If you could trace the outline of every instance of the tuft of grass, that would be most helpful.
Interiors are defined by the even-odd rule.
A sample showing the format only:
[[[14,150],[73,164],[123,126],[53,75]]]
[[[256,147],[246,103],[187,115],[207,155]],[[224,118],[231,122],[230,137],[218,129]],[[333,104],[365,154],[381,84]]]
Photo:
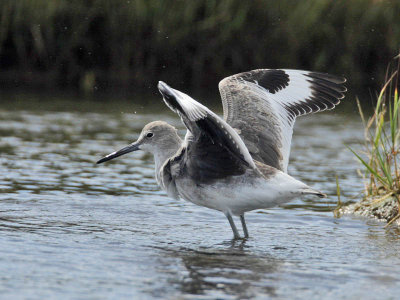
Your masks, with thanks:
[[[400,172],[398,164],[400,160],[400,113],[399,108],[400,102],[398,90],[400,63],[400,57],[399,55],[394,59],[397,59],[397,66],[396,70],[387,73],[385,83],[378,96],[375,108],[372,116],[367,120],[358,99],[357,100],[359,111],[365,130],[365,151],[361,152],[357,152],[349,147],[350,151],[354,154],[364,167],[365,189],[365,197],[373,197],[379,199],[385,199],[391,196],[395,197],[399,203],[400,208],[399,196],[400,192]],[[399,215],[394,218],[397,219],[400,214],[399,209]]]

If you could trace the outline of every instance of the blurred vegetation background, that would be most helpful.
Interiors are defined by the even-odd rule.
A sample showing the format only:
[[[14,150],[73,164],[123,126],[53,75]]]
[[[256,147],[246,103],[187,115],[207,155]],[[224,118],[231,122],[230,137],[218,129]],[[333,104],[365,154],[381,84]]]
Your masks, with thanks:
[[[74,90],[84,94],[111,93],[155,93],[157,80],[164,80],[176,88],[199,93],[217,93],[217,83],[224,77],[235,73],[257,68],[295,68],[326,72],[346,76],[349,82],[348,86],[353,94],[366,95],[378,89],[383,81],[387,64],[398,52],[400,45],[400,1],[359,0],[335,1],[325,0],[291,1],[258,0],[252,1],[230,0],[173,1],[149,0],[0,0],[0,90]]]

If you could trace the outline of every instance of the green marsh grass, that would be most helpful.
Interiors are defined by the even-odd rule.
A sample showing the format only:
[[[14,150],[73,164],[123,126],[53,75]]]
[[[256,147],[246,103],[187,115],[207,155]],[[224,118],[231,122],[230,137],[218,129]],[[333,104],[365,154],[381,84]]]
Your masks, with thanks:
[[[0,0],[0,81],[3,87],[23,89],[28,86],[51,88],[75,87],[85,93],[124,89],[157,92],[153,87],[158,80],[170,80],[190,90],[208,90],[212,85],[217,93],[216,83],[227,75],[257,68],[297,68],[331,73],[351,78],[353,89],[365,90],[369,86],[377,87],[374,79],[385,75],[380,66],[388,61],[400,44],[400,1],[355,0],[351,1],[312,0],[306,1],[279,1],[267,0],[253,1],[231,0],[168,1],[150,0],[93,0],[89,1],[73,0]]]
[[[360,103],[358,99],[357,100],[359,111],[365,130],[365,140],[364,151],[358,152],[349,148],[361,163],[364,168],[363,176],[365,180],[365,197],[374,199],[373,203],[376,204],[390,197],[394,197],[399,204],[400,184],[400,169],[398,165],[400,161],[400,113],[399,109],[400,103],[399,94],[397,89],[398,85],[400,64],[400,55],[397,56],[397,69],[391,73],[387,73],[385,83],[377,97],[376,105],[372,116],[367,120]],[[399,209],[399,214],[392,219],[389,224],[400,216],[400,205],[398,205]]]

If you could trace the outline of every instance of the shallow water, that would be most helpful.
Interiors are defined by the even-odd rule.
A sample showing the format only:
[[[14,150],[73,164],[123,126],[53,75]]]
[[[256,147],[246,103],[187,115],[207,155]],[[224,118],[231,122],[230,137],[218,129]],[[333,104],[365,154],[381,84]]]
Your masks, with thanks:
[[[153,178],[153,164],[151,155],[137,152],[101,165],[95,165],[96,160],[134,140],[144,124],[155,119],[167,120],[183,129],[178,119],[163,107],[152,108],[138,105],[110,105],[110,111],[90,103],[86,108],[48,109],[44,107],[12,108],[8,105],[0,105],[0,161],[1,165],[0,190],[0,296],[6,298],[132,299],[168,298],[173,299],[299,298],[304,299],[395,299],[399,293],[400,231],[394,228],[384,229],[383,224],[356,218],[334,218],[332,212],[337,202],[335,176],[339,175],[344,201],[350,201],[364,188],[356,171],[359,166],[346,146],[358,147],[362,132],[359,119],[354,115],[324,113],[301,118],[297,123],[293,143],[289,173],[329,195],[329,199],[309,198],[297,199],[282,207],[246,213],[251,238],[244,242],[232,242],[230,225],[221,213],[180,201],[170,199],[160,191]]]

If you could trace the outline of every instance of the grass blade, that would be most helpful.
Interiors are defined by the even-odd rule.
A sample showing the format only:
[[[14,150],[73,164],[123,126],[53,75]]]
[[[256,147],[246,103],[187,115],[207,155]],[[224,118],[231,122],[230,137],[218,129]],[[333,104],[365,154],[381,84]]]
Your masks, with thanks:
[[[367,170],[377,178],[380,180],[383,185],[387,186],[387,183],[383,177],[378,174],[378,172],[367,163],[366,163],[364,159],[363,159],[354,151],[349,147],[348,147],[349,149],[360,161],[367,169]]]

